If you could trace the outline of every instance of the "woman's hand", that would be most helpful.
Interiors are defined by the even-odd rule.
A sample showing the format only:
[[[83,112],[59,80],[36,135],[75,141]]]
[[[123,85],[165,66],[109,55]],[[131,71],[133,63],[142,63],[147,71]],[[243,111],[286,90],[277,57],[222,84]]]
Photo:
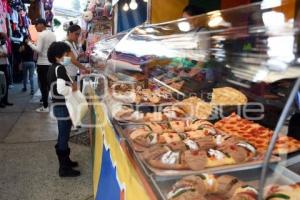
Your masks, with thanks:
[[[78,82],[73,82],[72,85],[72,91],[74,92],[78,90],[77,83]]]

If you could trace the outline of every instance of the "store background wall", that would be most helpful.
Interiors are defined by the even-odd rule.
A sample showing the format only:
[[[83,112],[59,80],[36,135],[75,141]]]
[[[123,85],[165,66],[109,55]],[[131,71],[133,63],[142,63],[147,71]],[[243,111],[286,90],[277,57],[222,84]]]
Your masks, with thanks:
[[[221,3],[221,9],[223,9],[232,8],[237,6],[244,5],[251,3],[251,0],[222,0]]]
[[[151,12],[150,17],[151,15],[150,22],[153,23],[159,23],[174,20],[182,17],[182,11],[187,4],[188,6],[189,1],[187,0],[179,0],[181,1],[175,0],[151,0]]]
[[[225,9],[230,8],[255,2],[262,1],[260,0],[183,0],[179,1],[177,0],[151,0],[151,4],[150,23],[159,23],[178,19],[182,17],[182,12],[185,6],[189,4],[193,5],[198,6],[204,9],[208,12],[216,10]]]
[[[127,1],[123,0],[120,0],[118,3],[117,16],[117,32],[122,32],[139,25],[143,23],[147,20],[147,3],[146,3],[142,0],[137,0],[138,6],[136,10],[132,10],[130,9],[127,11],[122,10],[123,6]]]
[[[293,18],[296,17],[296,9],[298,8],[296,4],[297,4],[297,1],[295,0],[289,0],[289,3],[286,4],[281,6],[278,8],[274,8],[274,11],[279,12],[281,12],[285,14],[285,20],[288,21],[288,20]]]
[[[33,21],[38,18],[42,16],[41,15],[40,5],[39,1],[33,1],[35,2],[31,2],[28,10],[28,14],[29,18]]]
[[[217,10],[221,9],[221,0],[208,0],[210,1],[204,0],[190,0],[190,4],[193,5],[194,5],[198,6],[204,9],[209,12],[210,11]],[[236,1],[238,2],[239,0],[222,0],[222,2],[224,1],[229,2],[227,1],[232,2],[236,2]]]

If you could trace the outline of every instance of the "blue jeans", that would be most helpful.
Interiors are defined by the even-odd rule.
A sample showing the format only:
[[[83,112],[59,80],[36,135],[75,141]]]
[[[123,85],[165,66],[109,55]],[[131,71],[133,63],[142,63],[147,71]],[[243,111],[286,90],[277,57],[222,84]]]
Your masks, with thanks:
[[[31,91],[34,91],[34,85],[33,76],[35,67],[35,63],[33,62],[23,62],[22,66],[23,70],[23,86],[26,90],[27,86],[27,81],[28,73],[29,71],[29,77],[31,89]]]
[[[54,115],[57,119],[58,125],[58,136],[57,145],[59,150],[63,151],[68,149],[69,148],[68,144],[71,128],[72,124],[67,107],[64,105],[54,105],[53,109]]]

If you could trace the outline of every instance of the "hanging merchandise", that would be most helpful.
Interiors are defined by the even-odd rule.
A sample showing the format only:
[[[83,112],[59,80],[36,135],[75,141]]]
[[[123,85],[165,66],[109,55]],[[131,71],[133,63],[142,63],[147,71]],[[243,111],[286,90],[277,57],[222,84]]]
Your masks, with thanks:
[[[7,8],[5,2],[6,1],[0,1],[0,32],[7,32],[6,26],[6,22]]]
[[[47,10],[52,10],[53,6],[53,0],[45,0],[43,1],[44,3],[44,9]]]
[[[18,82],[22,80],[22,72],[20,68],[21,58],[19,50],[20,46],[24,39],[24,37],[30,35],[30,31],[28,30],[31,23],[31,22],[26,11],[26,8],[24,2],[28,3],[28,1],[16,0],[2,0],[2,2],[6,3],[7,7],[6,22],[6,26],[7,34],[9,39],[7,42],[7,47],[11,56],[10,67],[11,81],[12,79],[16,82]],[[31,0],[30,3],[35,3],[33,2],[35,1]]]
[[[10,6],[14,9],[18,11],[23,10],[25,10],[25,8],[24,4],[22,0],[9,0],[8,2]]]
[[[45,12],[45,18],[48,25],[51,25],[52,24],[52,20],[54,16],[52,12],[53,11],[47,10]]]
[[[13,7],[11,15],[11,19],[14,24],[18,24],[19,22],[18,14],[17,9],[16,11]]]
[[[102,7],[96,7],[95,10],[95,14],[94,14],[96,19],[100,19],[103,15],[104,17],[104,8]]]
[[[96,5],[97,7],[96,0],[88,0],[87,9],[88,10],[93,12],[94,10],[95,12]]]
[[[52,11],[53,5],[53,1],[55,0],[43,0],[42,2],[43,4],[45,17],[46,21],[49,26],[52,26],[52,22],[54,15]]]
[[[29,4],[35,2],[35,0],[22,0],[24,4]]]
[[[112,3],[110,1],[106,1],[104,5],[104,11],[103,16],[105,16],[109,18],[112,18]]]
[[[23,1],[19,0],[9,0],[8,2],[11,8],[9,14],[10,12],[10,17],[12,24],[12,31],[21,30],[22,30],[22,32],[26,33],[29,25],[30,23],[30,21],[27,15],[26,9]]]
[[[82,16],[83,18],[86,22],[90,22],[93,18],[93,12],[88,10],[89,11],[85,11]]]
[[[88,2],[87,11],[91,11],[97,19],[101,18],[102,17],[112,18],[112,9],[113,9],[111,1],[107,0],[89,0]]]
[[[104,0],[96,0],[95,2],[97,6],[103,6],[105,2]]]
[[[82,20],[79,20],[79,24],[82,28],[82,41],[83,47],[81,48],[85,49],[86,54],[89,55],[97,42],[101,39],[103,39],[109,36],[111,36],[112,32],[112,5],[111,0],[88,0],[86,9],[85,10],[82,14]]]

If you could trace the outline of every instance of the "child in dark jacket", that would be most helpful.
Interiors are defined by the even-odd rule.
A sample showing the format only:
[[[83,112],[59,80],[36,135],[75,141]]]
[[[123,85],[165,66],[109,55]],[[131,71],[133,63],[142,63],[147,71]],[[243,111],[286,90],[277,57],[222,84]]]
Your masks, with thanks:
[[[72,177],[79,176],[80,172],[72,168],[77,167],[79,163],[71,161],[69,157],[70,153],[70,149],[68,143],[72,124],[67,107],[66,106],[65,100],[72,92],[77,90],[77,86],[76,83],[72,84],[72,81],[67,73],[65,66],[69,64],[70,58],[68,55],[71,51],[69,46],[63,42],[53,42],[50,46],[48,50],[48,59],[52,64],[49,69],[47,77],[53,103],[53,107],[52,105],[54,116],[56,117],[58,124],[58,138],[57,143],[55,147],[59,162],[59,176],[64,177]]]

